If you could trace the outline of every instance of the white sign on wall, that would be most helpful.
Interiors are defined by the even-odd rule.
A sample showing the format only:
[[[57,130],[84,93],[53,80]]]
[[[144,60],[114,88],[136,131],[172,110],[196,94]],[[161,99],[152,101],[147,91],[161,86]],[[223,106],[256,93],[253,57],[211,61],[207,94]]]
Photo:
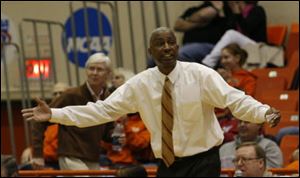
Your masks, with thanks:
[[[2,48],[3,43],[15,43],[19,44],[19,41],[17,32],[15,24],[9,17],[2,13],[1,14],[1,46]],[[16,48],[10,45],[6,45],[5,48],[5,53],[6,59],[8,63],[14,60],[16,60]],[[1,54],[1,68],[2,70],[2,56]],[[1,53],[3,52],[1,48],[1,52]]]
[[[14,65],[14,71],[16,67],[17,69],[18,62],[18,58],[19,60],[17,50],[15,46],[9,45],[2,45],[5,43],[14,43],[19,44],[19,41],[16,26],[14,22],[7,16],[1,12],[1,92],[4,87],[5,89],[5,76],[8,76],[9,83],[15,81],[13,80],[19,77],[17,73],[12,70],[11,66]],[[3,59],[4,55],[5,55],[6,62],[7,66],[7,74],[5,74]]]

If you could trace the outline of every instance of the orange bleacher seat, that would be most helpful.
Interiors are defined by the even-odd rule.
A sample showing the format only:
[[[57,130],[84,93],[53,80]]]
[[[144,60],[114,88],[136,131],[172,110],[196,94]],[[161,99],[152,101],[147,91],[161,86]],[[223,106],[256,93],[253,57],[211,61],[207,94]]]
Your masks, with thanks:
[[[284,164],[285,166],[288,165],[289,162],[291,158],[293,151],[297,149],[299,145],[299,135],[287,135],[283,137],[281,142],[280,145],[281,150],[283,154]]]
[[[286,67],[285,68],[293,70],[296,70],[299,66],[299,49],[298,49],[294,51],[293,52],[291,56],[288,60],[289,61]]]
[[[291,126],[299,126],[299,121],[297,120],[293,121],[280,121],[277,126],[272,128],[271,127],[270,128],[268,124],[264,124],[264,134],[267,135],[276,136],[280,129]]]
[[[300,51],[296,50],[291,57],[291,58],[287,66],[282,68],[269,68],[255,69],[251,71],[251,72],[259,78],[263,77],[267,77],[272,78],[281,77],[285,78],[287,86],[283,89],[289,89],[293,81],[294,76],[298,67],[299,67],[299,52]]]
[[[278,88],[274,88],[276,89],[268,89],[267,92],[263,92],[262,94],[258,95],[256,95],[256,99],[261,100],[267,99],[278,100],[284,100],[295,99],[299,101],[299,90],[278,90]]]
[[[287,122],[291,121],[289,122],[298,121],[299,123],[299,111],[282,111],[280,112],[281,116],[281,122]]]
[[[291,26],[291,32],[299,32],[299,23],[292,23]]]
[[[257,82],[256,80],[255,97],[256,99],[261,100],[262,96],[263,96],[271,90],[282,91],[286,89],[286,82],[285,78],[281,77],[275,77],[271,78],[267,77],[258,77]]]
[[[268,25],[267,28],[267,40],[269,44],[276,45],[283,45],[286,37],[287,31],[287,25]]]
[[[299,110],[298,105],[298,99],[279,100],[277,99],[261,99],[260,101],[263,103],[267,104],[281,111],[297,111]]]
[[[294,23],[291,25],[291,29],[288,35],[288,42],[286,48],[285,54],[286,54],[285,56],[287,60],[287,63],[289,63],[289,60],[295,50],[299,50],[299,23]]]

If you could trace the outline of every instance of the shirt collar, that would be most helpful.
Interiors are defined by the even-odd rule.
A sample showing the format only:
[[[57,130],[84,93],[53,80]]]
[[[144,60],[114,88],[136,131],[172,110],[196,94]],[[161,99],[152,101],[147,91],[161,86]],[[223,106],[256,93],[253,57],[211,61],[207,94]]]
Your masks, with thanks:
[[[87,80],[86,84],[88,89],[92,96],[93,96],[94,100],[96,100],[96,101],[101,99],[101,96],[103,93],[104,92],[102,88],[100,92],[97,96],[95,93],[88,82]]]
[[[174,84],[178,78],[179,76],[180,66],[180,62],[178,61],[176,61],[176,65],[174,69],[167,75],[164,74],[160,72],[157,66],[156,67],[157,72],[159,79],[159,81],[163,84],[165,80],[166,77],[168,77],[172,84]]]

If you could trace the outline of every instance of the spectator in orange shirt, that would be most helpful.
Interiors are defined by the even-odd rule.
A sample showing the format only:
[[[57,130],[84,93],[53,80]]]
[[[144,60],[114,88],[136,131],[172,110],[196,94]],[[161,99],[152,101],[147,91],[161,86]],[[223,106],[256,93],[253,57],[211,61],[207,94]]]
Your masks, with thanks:
[[[43,150],[43,155],[45,162],[45,166],[54,168],[55,169],[59,169],[58,162],[57,152],[58,142],[57,135],[58,137],[58,124],[54,124],[48,126],[44,133]],[[58,97],[65,91],[70,87],[67,84],[58,82],[54,85],[53,92],[53,96],[52,101]]]
[[[226,46],[222,49],[221,58],[221,64],[222,68],[219,68],[218,71],[221,75],[230,85],[243,91],[247,94],[253,96],[255,91],[256,83],[256,79],[255,75],[248,71],[242,68],[242,67],[246,61],[248,56],[247,52],[243,49],[237,44],[233,43]]]
[[[299,173],[299,148],[297,148],[293,153],[291,157],[290,163],[286,166],[286,168],[293,169],[297,169]]]
[[[124,128],[125,136],[118,139],[122,146],[122,149],[118,151],[114,150],[112,143],[101,142],[107,151],[107,155],[110,160],[114,165],[114,167],[119,167],[128,166],[133,164],[144,163],[154,160],[154,156],[151,149],[150,144],[150,134],[143,123],[140,117],[139,113],[133,113],[126,116],[121,117],[118,121],[115,122],[115,126],[118,124],[122,124]],[[113,73],[112,86],[110,91],[117,88],[123,84],[127,80],[134,75],[131,71],[121,68],[116,68]]]
[[[21,157],[21,169],[46,169],[48,168],[59,169],[57,153],[58,141],[57,137],[58,135],[58,124],[53,124],[48,126],[44,133],[43,150],[43,157],[44,161],[39,159],[40,158],[33,158],[32,151],[32,147],[29,147],[24,150]],[[70,87],[68,85],[64,83],[59,82],[54,85],[53,90],[53,96],[52,101],[58,97],[65,91]]]
[[[122,146],[122,149],[118,150],[113,150],[113,146],[112,143],[101,143],[106,148],[108,157],[111,161],[113,163],[113,167],[117,168],[129,166],[133,164],[138,164],[147,163],[153,161],[154,157],[152,151],[150,147],[150,134],[143,123],[138,113],[130,114],[119,119],[116,123],[122,123],[124,126],[125,137],[118,139]]]

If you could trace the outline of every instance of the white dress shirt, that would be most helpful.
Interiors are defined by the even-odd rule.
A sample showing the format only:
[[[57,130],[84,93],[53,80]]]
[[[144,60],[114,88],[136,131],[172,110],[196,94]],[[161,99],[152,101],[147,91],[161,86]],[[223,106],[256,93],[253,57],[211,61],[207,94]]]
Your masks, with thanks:
[[[218,121],[214,113],[214,107],[222,108],[229,107],[235,117],[243,120],[257,123],[261,123],[265,121],[265,114],[269,106],[262,104],[251,97],[246,95],[241,91],[229,86],[216,71],[200,64],[183,62],[177,61],[176,67],[168,76],[173,85],[172,95],[175,106],[173,106],[174,114],[173,141],[175,156],[182,157],[192,155],[209,150],[213,147],[221,144],[223,140],[223,133]],[[52,115],[50,122],[55,122],[66,125],[72,125],[80,127],[87,127],[113,121],[125,114],[139,112],[144,123],[151,135],[151,145],[154,153],[157,158],[161,158],[161,98],[164,81],[166,76],[159,71],[157,67],[154,67],[138,74],[129,80],[112,93],[108,98],[103,101],[100,100],[95,103],[90,102],[84,106],[71,106],[60,109],[51,109]]]

